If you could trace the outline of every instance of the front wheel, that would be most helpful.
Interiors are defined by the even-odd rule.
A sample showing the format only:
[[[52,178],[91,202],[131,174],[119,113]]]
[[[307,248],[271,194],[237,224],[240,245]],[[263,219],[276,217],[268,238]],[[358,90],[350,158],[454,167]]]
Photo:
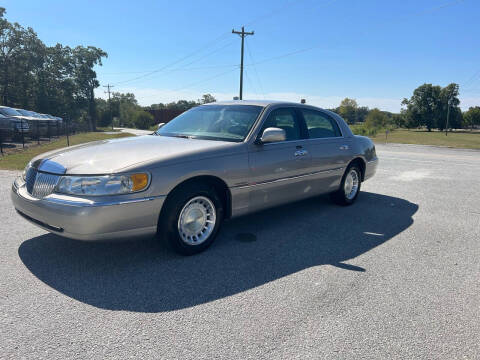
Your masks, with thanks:
[[[222,203],[213,187],[202,184],[192,184],[177,190],[168,197],[167,202],[159,220],[158,232],[160,236],[166,240],[168,245],[175,251],[183,255],[191,255],[196,254],[206,249],[214,240],[220,227],[223,217],[223,208]]]
[[[360,191],[361,183],[361,172],[359,168],[355,165],[350,165],[347,169],[342,179],[341,184],[339,190],[331,194],[332,200],[336,203],[344,206],[353,204],[357,197]]]

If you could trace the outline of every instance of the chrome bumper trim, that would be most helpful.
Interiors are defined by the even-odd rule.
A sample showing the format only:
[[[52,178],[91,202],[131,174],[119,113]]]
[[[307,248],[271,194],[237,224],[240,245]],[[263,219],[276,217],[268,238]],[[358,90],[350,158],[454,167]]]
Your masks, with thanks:
[[[64,199],[53,197],[49,197],[42,199],[44,201],[57,204],[69,206],[84,207],[96,207],[111,206],[143,202],[152,201],[159,198],[166,197],[163,195],[159,196],[155,196],[137,199],[121,200],[117,201],[101,202],[95,202],[77,201]]]

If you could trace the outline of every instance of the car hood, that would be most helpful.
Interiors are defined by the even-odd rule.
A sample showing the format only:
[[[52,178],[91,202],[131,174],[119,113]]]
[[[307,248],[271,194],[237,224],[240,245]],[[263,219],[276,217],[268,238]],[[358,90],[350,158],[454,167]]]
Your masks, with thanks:
[[[128,171],[137,168],[154,164],[163,165],[198,159],[210,156],[215,156],[228,153],[240,145],[239,143],[216,141],[148,135],[92,142],[58,150],[43,154],[33,159],[32,162],[37,164],[42,161],[49,160],[65,170],[59,173],[74,174],[104,174]]]

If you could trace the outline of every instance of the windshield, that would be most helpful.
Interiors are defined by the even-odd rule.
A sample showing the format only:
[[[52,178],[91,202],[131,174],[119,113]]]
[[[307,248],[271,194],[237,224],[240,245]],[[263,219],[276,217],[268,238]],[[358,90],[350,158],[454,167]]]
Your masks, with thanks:
[[[31,116],[31,113],[29,111],[21,109],[15,109],[15,111],[16,111],[22,115],[27,116]]]
[[[1,109],[0,107],[0,113],[6,116],[21,116],[21,114],[14,110],[14,109],[6,107],[2,107]]]
[[[206,106],[200,106],[187,111],[175,118],[158,130],[155,134],[165,136],[190,137],[204,139],[240,142],[244,140],[262,110],[262,106],[244,105],[210,105]]]

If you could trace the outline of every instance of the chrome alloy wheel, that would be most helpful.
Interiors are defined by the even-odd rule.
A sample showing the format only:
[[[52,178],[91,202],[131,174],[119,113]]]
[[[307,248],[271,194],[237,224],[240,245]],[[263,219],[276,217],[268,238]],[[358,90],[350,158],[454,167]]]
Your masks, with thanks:
[[[199,245],[206,241],[212,233],[215,227],[216,221],[216,210],[212,201],[203,196],[198,196],[189,200],[182,209],[178,221],[178,231],[181,239],[188,245]]]
[[[359,176],[358,172],[354,169],[351,169],[345,179],[344,188],[345,197],[349,200],[352,200],[356,195],[358,191],[359,187]]]

